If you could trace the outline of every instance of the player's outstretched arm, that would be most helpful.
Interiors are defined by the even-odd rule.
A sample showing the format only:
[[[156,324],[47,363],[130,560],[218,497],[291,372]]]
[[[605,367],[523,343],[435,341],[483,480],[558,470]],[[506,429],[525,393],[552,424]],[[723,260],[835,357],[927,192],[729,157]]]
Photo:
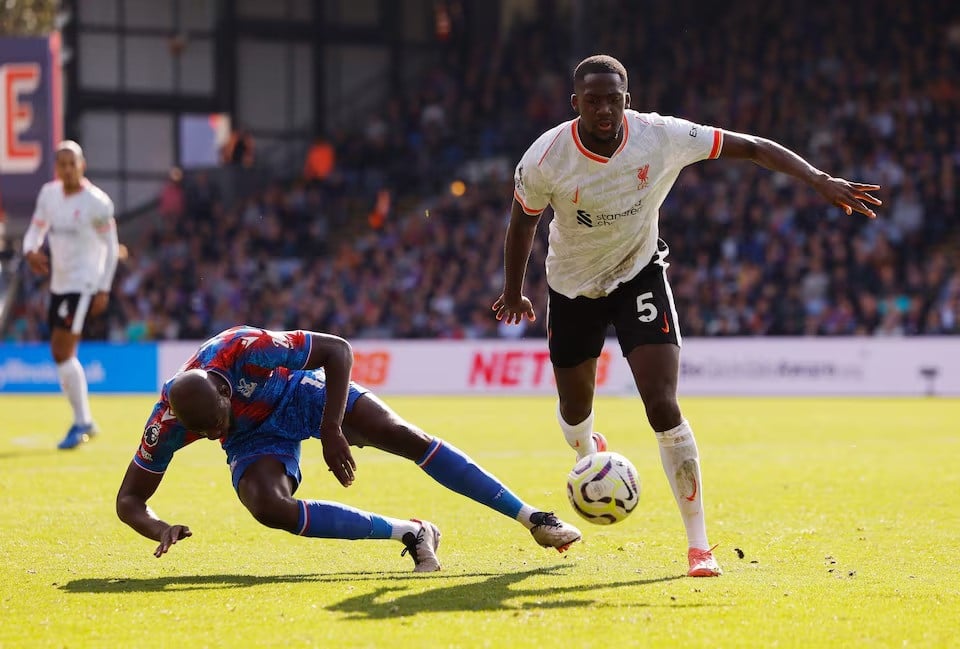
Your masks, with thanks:
[[[523,293],[523,284],[526,270],[540,216],[527,214],[517,200],[514,199],[504,247],[504,291],[492,306],[498,320],[503,320],[508,324],[519,324],[525,316],[532,322],[536,320],[536,314],[531,302]]]
[[[352,346],[344,339],[333,335],[318,333],[311,333],[311,350],[306,369],[323,367],[326,379],[326,399],[320,425],[320,436],[325,461],[340,483],[346,487],[353,483],[356,464],[349,448],[349,444],[342,432],[342,423],[345,413],[353,361]]]
[[[162,479],[162,475],[144,470],[132,460],[124,477],[117,495],[116,506],[117,515],[121,520],[143,536],[159,542],[154,554],[158,558],[168,551],[173,544],[192,535],[190,529],[183,525],[170,525],[157,517],[147,504],[147,500],[154,494]]]
[[[877,214],[869,207],[882,205],[882,201],[868,193],[880,189],[879,185],[853,182],[831,176],[815,167],[794,152],[773,141],[755,136],[746,134],[724,131],[721,158],[748,159],[770,170],[785,173],[800,179],[818,191],[828,203],[841,208],[849,215],[856,211],[874,219]]]

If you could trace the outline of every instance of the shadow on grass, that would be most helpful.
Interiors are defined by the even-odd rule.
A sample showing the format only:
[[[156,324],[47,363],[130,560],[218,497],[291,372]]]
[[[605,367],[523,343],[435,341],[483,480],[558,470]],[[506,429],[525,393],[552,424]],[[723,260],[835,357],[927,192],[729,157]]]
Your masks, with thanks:
[[[556,565],[512,573],[439,573],[420,575],[407,572],[349,572],[322,574],[300,574],[263,576],[232,574],[171,576],[139,579],[121,578],[90,578],[73,580],[57,587],[69,593],[102,593],[185,592],[201,590],[233,589],[275,584],[302,583],[382,582],[386,579],[403,585],[377,587],[369,593],[350,597],[325,607],[328,611],[344,614],[346,619],[371,620],[411,616],[426,612],[481,611],[579,608],[586,606],[604,606],[589,597],[589,593],[613,589],[645,586],[685,578],[679,575],[650,579],[632,579],[596,584],[571,583],[560,571],[570,566]],[[563,582],[538,588],[524,588],[518,585],[528,577],[545,576],[563,578]],[[451,580],[475,579],[469,583],[444,586],[442,581]],[[670,607],[686,607],[692,604],[673,603]],[[510,602],[521,598],[530,601]]]
[[[551,575],[568,566],[557,565],[514,573],[493,575],[481,581],[400,594],[410,589],[403,587],[384,587],[367,594],[351,597],[327,607],[328,611],[346,613],[346,619],[378,619],[404,617],[426,612],[481,611],[579,608],[599,605],[587,595],[591,592],[612,589],[650,585],[685,578],[680,576],[671,576],[652,579],[637,579],[595,584],[554,585],[540,588],[513,587],[528,577]],[[511,604],[507,602],[519,598],[537,598],[534,602],[527,601]],[[671,604],[672,608],[695,606],[690,604]],[[560,595],[575,595],[568,598],[556,599]],[[550,598],[545,601],[538,598]]]
[[[273,584],[298,583],[329,583],[381,581],[389,577],[390,581],[484,577],[498,577],[500,573],[472,573],[428,575],[419,575],[406,571],[372,572],[311,573],[286,575],[268,575],[264,576],[235,574],[193,575],[170,576],[151,578],[89,578],[72,580],[57,587],[61,590],[72,593],[125,593],[170,592],[243,588]]]

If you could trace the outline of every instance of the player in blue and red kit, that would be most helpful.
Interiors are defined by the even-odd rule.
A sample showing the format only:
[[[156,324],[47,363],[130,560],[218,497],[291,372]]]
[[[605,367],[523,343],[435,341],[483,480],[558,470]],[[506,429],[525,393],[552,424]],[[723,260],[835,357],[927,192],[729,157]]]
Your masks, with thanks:
[[[301,441],[315,436],[320,439],[326,464],[345,488],[354,482],[356,466],[349,447],[369,445],[412,460],[440,484],[521,522],[541,546],[565,550],[582,536],[576,528],[525,503],[460,450],[405,421],[368,390],[350,381],[353,357],[349,342],[332,335],[303,331],[276,332],[248,326],[233,327],[208,340],[162,388],[160,398],[146,424],[141,443],[126,472],[117,497],[118,517],[144,536],[160,542],[154,553],[159,558],[174,544],[193,534],[187,526],[167,523],[157,517],[146,503],[156,490],[176,450],[202,438],[219,440],[227,455],[234,486],[243,504],[262,525],[305,536],[346,539],[397,539],[414,558],[416,573],[440,570],[436,552],[441,532],[430,522],[389,518],[332,502],[296,499],[293,495],[302,480],[299,464]]]

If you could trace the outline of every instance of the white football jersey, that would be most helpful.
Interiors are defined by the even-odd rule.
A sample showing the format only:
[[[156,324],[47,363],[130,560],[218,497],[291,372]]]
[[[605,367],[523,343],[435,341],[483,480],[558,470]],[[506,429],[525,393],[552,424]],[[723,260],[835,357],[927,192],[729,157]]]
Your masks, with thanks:
[[[119,247],[112,200],[101,190],[84,179],[81,190],[68,196],[64,194],[62,182],[58,180],[45,183],[38,195],[36,209],[24,239],[23,252],[37,251],[42,245],[45,237],[49,236],[51,264],[50,292],[58,294],[71,293],[91,293],[110,290],[117,264]]]
[[[659,209],[683,167],[697,161],[720,156],[723,138],[722,130],[673,117],[627,110],[624,116],[623,139],[617,151],[609,159],[585,149],[577,132],[578,119],[565,122],[541,135],[525,153],[515,171],[515,198],[526,214],[538,215],[549,205],[553,207],[554,217],[549,225],[549,244],[546,264],[547,282],[552,289],[570,298],[581,296],[594,298],[608,295],[620,284],[632,278],[650,262],[657,248]]]

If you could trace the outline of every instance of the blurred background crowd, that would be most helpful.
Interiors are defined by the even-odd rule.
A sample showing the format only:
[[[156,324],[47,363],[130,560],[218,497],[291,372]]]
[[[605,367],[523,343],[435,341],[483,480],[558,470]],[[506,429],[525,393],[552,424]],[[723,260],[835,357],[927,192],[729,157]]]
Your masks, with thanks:
[[[878,220],[846,216],[799,182],[738,161],[708,161],[687,167],[661,211],[661,235],[671,247],[669,273],[685,336],[805,335],[904,335],[960,333],[960,210],[956,189],[960,150],[960,10],[949,0],[834,3],[829,14],[789,0],[759,3],[734,0],[719,11],[691,15],[684,3],[590,2],[582,16],[547,10],[472,48],[452,48],[427,74],[352,127],[321,134],[312,142],[298,177],[274,180],[265,190],[232,202],[224,200],[216,179],[202,172],[185,176],[174,170],[149,221],[120,226],[124,248],[108,319],[89,337],[113,340],[198,339],[240,322],[280,329],[315,328],[354,338],[483,338],[544,335],[546,223],[541,224],[525,287],[541,317],[522,327],[500,327],[489,308],[502,289],[502,245],[512,197],[512,171],[521,154],[541,132],[571,117],[572,67],[555,43],[587,39],[589,52],[611,53],[628,67],[632,107],[773,138],[833,175],[883,186]],[[8,340],[45,339],[46,287],[31,277],[12,313]],[[224,164],[258,170],[256,142],[240,132],[224,153]]]

